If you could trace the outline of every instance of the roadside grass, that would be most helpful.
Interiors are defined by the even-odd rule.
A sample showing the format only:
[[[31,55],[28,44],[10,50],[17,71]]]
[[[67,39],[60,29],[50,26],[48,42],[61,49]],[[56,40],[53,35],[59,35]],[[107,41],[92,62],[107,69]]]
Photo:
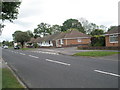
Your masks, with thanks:
[[[96,57],[105,56],[109,56],[115,54],[120,54],[120,52],[114,52],[102,51],[90,51],[88,52],[80,52],[73,55],[74,56],[87,56]]]
[[[24,88],[18,81],[16,78],[9,69],[5,68],[3,68],[2,71],[2,88]]]
[[[35,48],[21,48],[18,50],[33,50],[37,48]]]

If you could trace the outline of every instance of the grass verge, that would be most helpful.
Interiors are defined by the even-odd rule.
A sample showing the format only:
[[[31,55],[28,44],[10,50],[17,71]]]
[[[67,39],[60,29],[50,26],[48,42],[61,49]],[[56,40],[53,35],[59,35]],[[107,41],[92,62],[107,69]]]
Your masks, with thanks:
[[[90,51],[88,52],[80,52],[73,55],[74,56],[87,56],[96,57],[103,56],[107,56],[115,54],[118,54],[118,52],[114,52],[102,51]],[[120,52],[119,53],[120,55]]]
[[[5,68],[3,68],[2,71],[2,88],[24,88],[18,81],[16,78],[9,69]]]
[[[33,50],[37,48],[35,48],[20,48],[20,50]]]

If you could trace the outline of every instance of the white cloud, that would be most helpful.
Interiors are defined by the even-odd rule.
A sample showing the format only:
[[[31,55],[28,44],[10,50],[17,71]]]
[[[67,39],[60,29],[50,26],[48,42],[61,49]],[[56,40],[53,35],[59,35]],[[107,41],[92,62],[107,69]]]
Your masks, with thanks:
[[[82,17],[86,18],[89,22],[91,22],[95,23],[99,25],[104,25],[108,27],[112,25],[117,25],[118,23],[118,1],[120,0],[28,0],[21,0],[23,1],[20,7],[18,18],[18,19],[14,21],[14,25],[13,23],[9,23],[7,22],[2,35],[2,39],[6,39],[8,40],[12,39],[12,34],[17,30],[24,30],[22,31],[31,30],[33,31],[35,27],[36,28],[39,23],[44,22],[53,25],[53,24],[57,24],[62,25],[62,24],[66,19],[73,18],[77,19]]]

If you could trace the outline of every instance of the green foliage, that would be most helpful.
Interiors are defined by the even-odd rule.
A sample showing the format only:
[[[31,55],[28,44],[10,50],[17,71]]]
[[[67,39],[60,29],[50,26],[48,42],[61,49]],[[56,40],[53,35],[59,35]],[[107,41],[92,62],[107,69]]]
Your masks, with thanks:
[[[5,68],[3,69],[2,70],[2,76],[3,74],[2,79],[2,88],[24,88],[17,80],[15,77],[15,75],[14,77],[12,73],[9,69]]]
[[[105,46],[105,36],[98,36],[100,37],[96,36],[98,37],[92,37],[91,40],[91,46]]]
[[[61,26],[57,25],[53,25],[51,28],[51,33],[54,34],[58,32],[61,32]]]
[[[26,31],[30,38],[31,36],[31,38],[35,36],[33,35],[32,31],[28,30],[29,31]]]
[[[118,54],[118,52],[114,52],[102,51],[90,51],[88,52],[80,52],[73,55],[76,56],[89,56],[96,57],[103,56],[107,56],[115,54]]]
[[[100,29],[96,29],[94,30],[90,33],[92,36],[96,35],[100,35],[104,34],[104,31]]]
[[[13,35],[13,37],[14,41],[22,43],[21,44],[23,49],[24,42],[25,42],[29,41],[31,37],[29,36],[27,32],[17,31],[15,31]]]
[[[14,19],[18,19],[17,18],[18,13],[19,15],[18,10],[19,7],[21,3],[20,1],[18,2],[2,2],[0,5],[1,7],[2,5],[2,15],[1,19],[4,21],[5,20],[9,20],[11,23]]]
[[[13,41],[8,42],[10,41],[3,41],[2,44],[4,45],[11,46],[9,47],[13,46]]]
[[[81,24],[77,19],[70,19],[66,20],[63,24],[62,29],[62,31],[65,31],[71,28],[74,28],[79,30],[80,32],[85,33],[84,29]]]
[[[38,44],[36,43],[34,43],[33,46],[34,48],[38,48]]]
[[[40,35],[38,36],[42,35],[45,36],[51,34],[51,30],[52,31],[49,24],[45,23],[41,23],[36,27],[38,28],[34,29],[34,34],[36,35]]]

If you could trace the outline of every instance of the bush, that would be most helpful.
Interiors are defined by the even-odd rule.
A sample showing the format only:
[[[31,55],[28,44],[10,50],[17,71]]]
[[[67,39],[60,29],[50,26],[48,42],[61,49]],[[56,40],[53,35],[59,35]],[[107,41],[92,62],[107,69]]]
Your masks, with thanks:
[[[98,37],[92,37],[91,40],[91,46],[105,46],[105,37],[104,36],[100,36]]]
[[[36,43],[34,43],[33,46],[34,48],[38,48],[38,44]]]

